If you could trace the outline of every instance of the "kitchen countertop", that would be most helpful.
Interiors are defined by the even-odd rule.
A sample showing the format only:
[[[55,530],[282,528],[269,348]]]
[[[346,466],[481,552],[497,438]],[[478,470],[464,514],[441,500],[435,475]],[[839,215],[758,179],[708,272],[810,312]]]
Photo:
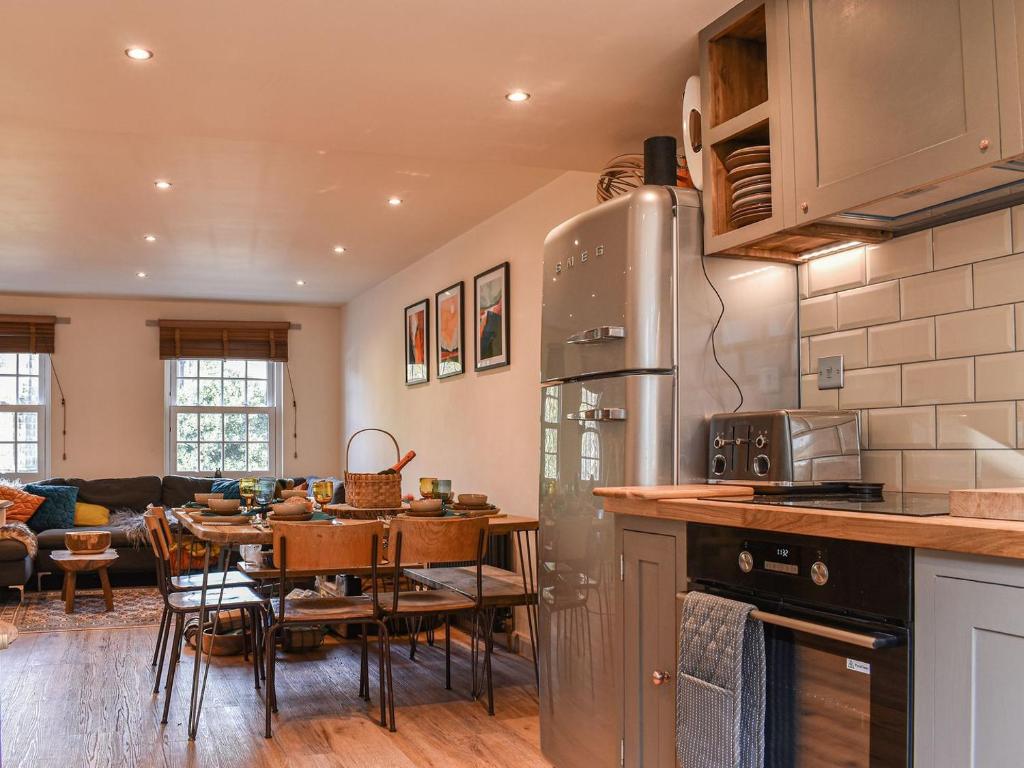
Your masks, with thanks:
[[[801,534],[1024,560],[1024,522],[946,516],[918,517],[730,502],[727,496],[716,499],[705,499],[723,486],[689,485],[682,491],[672,492],[676,487],[644,488],[597,488],[593,493],[606,498],[604,509],[612,513],[717,525]],[[750,496],[750,489],[743,488],[744,495]]]

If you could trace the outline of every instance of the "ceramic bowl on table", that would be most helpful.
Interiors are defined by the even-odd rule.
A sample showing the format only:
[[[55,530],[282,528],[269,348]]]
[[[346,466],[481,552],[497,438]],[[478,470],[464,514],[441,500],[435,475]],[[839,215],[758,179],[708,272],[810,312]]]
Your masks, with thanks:
[[[293,498],[304,499],[308,497],[308,492],[304,490],[296,490],[293,489],[289,490],[281,490],[281,498],[286,501]]]
[[[64,536],[65,547],[75,555],[93,555],[103,553],[109,548],[111,541],[111,533],[107,531],[94,531],[87,530],[81,531],[66,532]]]
[[[413,515],[437,515],[442,513],[442,499],[420,499],[409,502],[409,513]]]
[[[201,504],[208,506],[210,499],[224,499],[224,493],[195,493],[194,498],[195,502]]]
[[[225,515],[237,513],[241,503],[240,500],[236,499],[210,498],[207,503],[210,510],[215,513]]]
[[[458,500],[459,504],[467,506],[482,506],[487,504],[488,495],[484,494],[474,494],[469,493],[465,494],[458,494]]]

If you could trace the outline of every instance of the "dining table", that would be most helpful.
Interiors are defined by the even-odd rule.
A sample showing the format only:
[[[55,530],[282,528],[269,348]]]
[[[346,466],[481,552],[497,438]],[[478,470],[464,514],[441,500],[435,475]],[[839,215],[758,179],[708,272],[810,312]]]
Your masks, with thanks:
[[[238,545],[253,544],[266,546],[274,544],[272,524],[265,523],[258,525],[251,522],[225,524],[212,517],[205,519],[192,514],[195,510],[184,508],[173,508],[170,513],[179,525],[179,552],[182,536],[186,531],[195,540],[203,543],[203,573],[199,611],[200,626],[205,626],[208,614],[213,613],[213,631],[215,635],[225,587],[222,579],[220,586],[209,584],[211,553],[214,546],[220,547],[217,570],[223,572],[227,564],[227,557]],[[515,534],[523,591],[530,595],[536,592],[536,573],[533,552],[539,527],[537,518],[504,514],[488,517],[490,536]],[[188,725],[189,740],[194,741],[197,735],[213,648],[213,643],[205,652],[197,648],[192,680]],[[362,521],[335,518],[327,521],[311,521],[307,524],[354,524]],[[527,610],[531,637],[535,636],[537,616],[535,605],[533,610]],[[264,575],[254,568],[242,568],[241,571],[256,577]],[[295,577],[318,575],[337,575],[324,573],[312,574],[295,573]],[[530,540],[531,532],[534,536],[533,547]]]

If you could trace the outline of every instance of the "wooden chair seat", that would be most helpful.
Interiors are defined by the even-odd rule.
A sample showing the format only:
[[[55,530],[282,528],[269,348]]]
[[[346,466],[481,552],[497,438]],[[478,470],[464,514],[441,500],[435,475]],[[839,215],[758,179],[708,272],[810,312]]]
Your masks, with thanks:
[[[487,606],[506,607],[531,603],[536,600],[536,591],[528,594],[524,591],[522,578],[514,572],[488,565],[482,565],[482,573],[483,601]],[[407,567],[403,573],[413,581],[435,589],[447,589],[472,600],[476,595],[476,568],[472,566],[412,569]]]
[[[372,619],[376,616],[372,598],[367,595],[330,598],[285,598],[284,615],[286,624],[301,623],[327,623],[357,620],[361,618]],[[282,616],[280,598],[276,598],[270,602],[275,616]]]
[[[397,609],[392,611],[392,600],[389,595],[383,602],[390,615],[421,615],[435,613],[446,614],[474,610],[476,605],[473,599],[448,589],[432,589],[417,591],[403,591],[398,594]]]
[[[208,576],[208,587],[219,587],[223,584],[230,586],[246,586],[254,584],[254,580],[242,573],[235,571],[227,572],[210,572]],[[201,589],[203,582],[203,573],[173,576],[170,581],[173,589],[184,591]]]
[[[267,601],[248,587],[231,587],[224,589],[221,608],[230,608],[263,606]],[[202,597],[202,593],[197,591],[171,593],[167,598],[168,603],[172,610],[179,612],[191,612],[198,611]],[[216,605],[219,589],[215,593],[208,594],[206,603],[208,610]]]

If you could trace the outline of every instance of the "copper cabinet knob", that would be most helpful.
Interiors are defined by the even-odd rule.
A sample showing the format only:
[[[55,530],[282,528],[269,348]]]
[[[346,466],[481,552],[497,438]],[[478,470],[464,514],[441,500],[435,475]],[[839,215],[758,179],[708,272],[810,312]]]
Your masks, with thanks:
[[[655,670],[657,671],[652,672],[651,679],[652,685],[659,686],[671,678],[671,673]]]
[[[809,204],[806,202],[802,202],[800,207],[802,212],[807,213],[809,209]]]
[[[983,138],[979,143],[979,148],[981,151],[985,151],[989,148],[990,144],[990,140],[987,138]]]

